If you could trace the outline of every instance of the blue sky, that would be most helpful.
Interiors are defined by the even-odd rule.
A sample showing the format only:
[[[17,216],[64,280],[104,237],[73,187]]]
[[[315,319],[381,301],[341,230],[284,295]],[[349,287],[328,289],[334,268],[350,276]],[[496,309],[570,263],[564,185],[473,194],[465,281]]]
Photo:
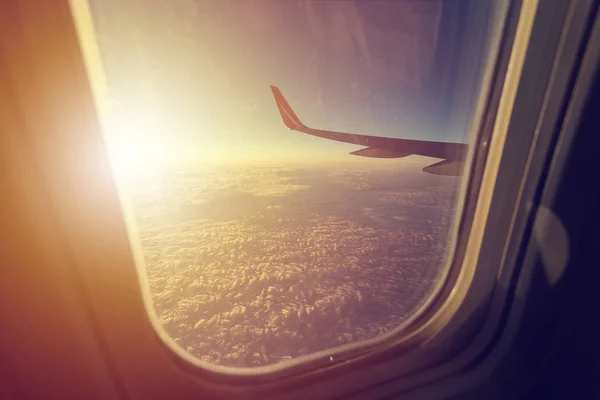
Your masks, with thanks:
[[[317,128],[384,136],[447,141],[466,141],[466,126],[450,126],[445,119],[454,106],[448,95],[454,83],[447,76],[460,54],[461,44],[456,35],[447,34],[441,23],[442,3],[435,1],[414,2],[390,1],[295,1],[235,0],[117,1],[93,1],[94,19],[110,92],[119,122],[131,118],[143,119],[147,128],[122,129],[119,133],[134,143],[153,140],[158,148],[181,160],[226,160],[346,159],[358,147],[328,141],[289,131],[282,125],[268,85],[278,85],[305,124]],[[459,7],[461,2],[446,2],[445,6]]]

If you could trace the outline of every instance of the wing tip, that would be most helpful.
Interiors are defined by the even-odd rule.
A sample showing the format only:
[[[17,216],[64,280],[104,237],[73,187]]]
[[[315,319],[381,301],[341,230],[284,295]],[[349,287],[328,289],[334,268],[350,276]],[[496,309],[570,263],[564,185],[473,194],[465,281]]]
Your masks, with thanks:
[[[300,120],[291,107],[278,87],[274,85],[270,85],[271,90],[273,95],[281,117],[284,123],[289,129],[294,130],[299,130],[306,127]]]

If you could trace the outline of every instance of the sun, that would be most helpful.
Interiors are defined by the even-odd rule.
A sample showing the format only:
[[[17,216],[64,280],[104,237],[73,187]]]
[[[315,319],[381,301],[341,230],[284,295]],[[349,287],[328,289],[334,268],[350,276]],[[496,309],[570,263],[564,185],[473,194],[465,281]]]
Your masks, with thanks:
[[[156,116],[149,113],[130,113],[123,116],[113,115],[108,126],[107,139],[107,145],[112,165],[116,173],[124,177],[141,176],[150,174],[163,165],[165,160],[165,148],[160,144],[162,135],[161,126]]]
[[[153,143],[148,141],[131,139],[122,139],[113,144],[111,151],[113,164],[118,173],[127,176],[135,175],[136,176],[148,174],[160,166],[160,154],[157,146]]]

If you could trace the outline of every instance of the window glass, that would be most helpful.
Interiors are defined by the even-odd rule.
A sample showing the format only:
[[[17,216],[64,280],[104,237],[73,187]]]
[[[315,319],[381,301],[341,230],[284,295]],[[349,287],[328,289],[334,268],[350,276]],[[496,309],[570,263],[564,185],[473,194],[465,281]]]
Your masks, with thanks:
[[[95,0],[90,2],[110,97],[106,136],[115,172],[123,182],[132,203],[144,260],[145,274],[160,326],[181,348],[207,363],[236,367],[264,366],[369,339],[402,326],[432,297],[447,269],[463,180],[475,106],[480,95],[489,25],[472,15],[472,8],[487,8],[488,1],[435,1]],[[344,143],[346,132],[379,137]],[[380,138],[412,139],[420,142],[389,142]],[[271,86],[275,85],[287,101],[282,101]]]

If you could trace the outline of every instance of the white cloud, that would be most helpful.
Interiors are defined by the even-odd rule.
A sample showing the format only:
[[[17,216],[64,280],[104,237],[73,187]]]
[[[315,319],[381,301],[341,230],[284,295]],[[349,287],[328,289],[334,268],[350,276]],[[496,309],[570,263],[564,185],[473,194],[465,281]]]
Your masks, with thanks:
[[[137,211],[150,288],[161,323],[181,347],[203,360],[224,365],[248,367],[267,364],[352,342],[374,337],[395,327],[412,314],[431,291],[442,262],[453,203],[453,189],[441,177],[428,187],[410,188],[410,182],[402,180],[373,189],[368,187],[382,179],[375,172],[363,171],[329,173],[259,168],[175,177],[151,188],[138,188]],[[276,196],[247,195],[238,198],[248,204],[237,204],[226,199],[233,193],[252,192],[259,194],[269,190],[270,185],[276,188],[304,187],[300,191],[293,189]],[[203,198],[213,200],[198,219],[190,210]],[[212,218],[211,209],[225,215],[228,207],[239,207],[229,218]]]

